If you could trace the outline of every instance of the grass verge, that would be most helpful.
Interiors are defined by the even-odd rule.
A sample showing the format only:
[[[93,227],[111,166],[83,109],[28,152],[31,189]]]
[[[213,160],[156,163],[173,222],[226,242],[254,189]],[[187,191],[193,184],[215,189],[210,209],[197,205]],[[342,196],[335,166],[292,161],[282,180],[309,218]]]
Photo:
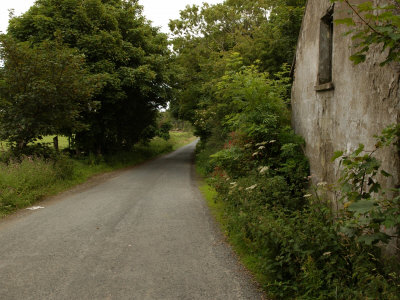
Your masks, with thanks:
[[[260,284],[266,280],[265,276],[258,270],[258,259],[256,255],[252,255],[250,249],[243,241],[239,232],[236,232],[229,227],[229,217],[227,214],[226,204],[218,198],[218,192],[208,183],[197,166],[197,173],[201,179],[199,181],[199,188],[209,208],[211,213],[218,223],[222,231],[227,238],[234,251],[238,256],[241,262],[253,275],[258,283]]]
[[[160,138],[154,138],[148,145],[138,145],[134,147],[133,151],[127,152],[122,152],[109,156],[101,157],[95,156],[91,156],[80,159],[75,159],[64,156],[56,161],[51,161],[33,157],[26,157],[20,162],[12,162],[8,164],[0,164],[0,218],[19,209],[27,207],[48,196],[54,195],[86,181],[91,177],[95,175],[116,170],[129,166],[133,166],[158,156],[172,151],[195,140],[191,132],[171,132],[171,136],[170,140],[166,141]]]

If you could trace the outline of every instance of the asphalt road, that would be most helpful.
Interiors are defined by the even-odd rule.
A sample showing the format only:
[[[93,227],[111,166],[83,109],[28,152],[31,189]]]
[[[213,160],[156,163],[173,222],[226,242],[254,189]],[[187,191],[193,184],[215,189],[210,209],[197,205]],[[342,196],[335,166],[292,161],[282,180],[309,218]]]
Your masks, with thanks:
[[[0,222],[0,299],[213,299],[261,299],[261,295],[255,287],[250,278],[239,264],[217,228],[197,188],[191,163],[195,142],[177,151],[132,169],[121,172],[103,181],[67,194],[58,199],[40,203],[44,208],[33,211],[25,211]]]

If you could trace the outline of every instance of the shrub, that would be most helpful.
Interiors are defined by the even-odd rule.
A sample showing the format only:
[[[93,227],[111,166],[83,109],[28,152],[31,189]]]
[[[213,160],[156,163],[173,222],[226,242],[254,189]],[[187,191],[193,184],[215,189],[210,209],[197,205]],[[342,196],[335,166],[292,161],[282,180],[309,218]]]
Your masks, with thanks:
[[[231,240],[242,253],[251,257],[251,266],[270,296],[279,299],[397,299],[400,292],[400,279],[397,263],[387,264],[381,254],[381,249],[372,243],[384,241],[381,226],[398,225],[398,205],[400,197],[396,197],[391,201],[379,201],[373,194],[380,191],[380,186],[375,177],[378,173],[379,163],[369,155],[363,155],[361,148],[349,157],[342,157],[346,169],[342,181],[344,187],[343,194],[350,204],[344,215],[331,211],[331,204],[308,193],[309,166],[303,152],[304,140],[295,134],[289,126],[289,111],[285,104],[285,80],[272,80],[265,74],[258,73],[255,67],[243,67],[238,70],[228,72],[215,84],[216,116],[222,117],[219,125],[211,128],[198,146],[197,155],[198,168],[210,176],[209,182],[218,193],[217,199],[224,208],[224,221]],[[400,131],[396,128],[389,129],[377,144],[391,143],[390,133]],[[365,185],[369,189],[359,189]],[[208,115],[213,115],[209,108]],[[366,235],[370,242],[365,242]]]
[[[266,182],[251,175],[234,181],[221,177],[211,180],[219,193],[216,201],[224,203],[226,227],[231,240],[253,258],[253,270],[263,279],[261,283],[271,297],[280,299],[396,299],[399,292],[400,283],[395,264],[387,265],[382,259],[380,248],[358,243],[340,233],[335,213],[329,208],[329,204],[313,198],[306,198],[301,209],[288,206],[285,202],[290,200],[284,178],[270,178]]]

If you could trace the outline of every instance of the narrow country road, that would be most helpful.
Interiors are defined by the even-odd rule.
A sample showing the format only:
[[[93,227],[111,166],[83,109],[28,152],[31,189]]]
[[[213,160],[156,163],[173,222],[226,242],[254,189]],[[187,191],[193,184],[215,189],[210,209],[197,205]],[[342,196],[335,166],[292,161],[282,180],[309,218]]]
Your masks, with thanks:
[[[41,203],[43,209],[24,212],[0,222],[0,299],[164,299],[261,299],[261,295],[253,285],[249,277],[242,269],[217,229],[196,186],[191,163],[195,142],[177,151],[132,169],[123,172],[101,183],[63,197],[59,200]]]

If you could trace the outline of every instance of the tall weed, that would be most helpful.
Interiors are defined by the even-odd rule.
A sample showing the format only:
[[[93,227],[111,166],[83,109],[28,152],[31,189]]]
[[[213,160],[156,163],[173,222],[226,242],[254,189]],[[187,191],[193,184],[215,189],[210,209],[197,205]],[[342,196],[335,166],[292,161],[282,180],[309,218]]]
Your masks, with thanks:
[[[45,195],[45,188],[52,185],[57,181],[61,179],[68,179],[72,174],[69,168],[61,161],[56,163],[37,157],[32,157],[24,156],[19,163],[19,161],[12,161],[8,164],[2,163],[0,165],[0,211],[4,212],[8,212],[31,204]]]
[[[273,178],[265,179],[248,176],[233,180],[225,176],[215,176],[209,181],[216,189],[219,195],[213,200],[222,204],[224,225],[231,240],[241,253],[252,258],[251,270],[255,272],[269,296],[275,299],[397,299],[400,291],[400,279],[396,270],[398,263],[387,263],[382,258],[380,248],[357,243],[340,233],[336,215],[331,209],[329,204],[314,198],[306,198],[301,208],[294,209],[285,203],[291,200],[284,180]]]
[[[86,157],[73,158],[55,153],[51,150],[51,157],[45,158],[38,156],[28,156],[24,155],[17,157],[15,155],[7,153],[2,153],[0,167],[0,216],[7,214],[18,209],[26,207],[45,197],[56,193],[83,182],[93,175],[136,164],[161,154],[169,152],[176,148],[194,140],[192,133],[176,132],[171,132],[171,138],[169,141],[159,138],[152,139],[147,145],[136,145],[132,151],[120,152],[105,157],[97,156],[93,154]]]

